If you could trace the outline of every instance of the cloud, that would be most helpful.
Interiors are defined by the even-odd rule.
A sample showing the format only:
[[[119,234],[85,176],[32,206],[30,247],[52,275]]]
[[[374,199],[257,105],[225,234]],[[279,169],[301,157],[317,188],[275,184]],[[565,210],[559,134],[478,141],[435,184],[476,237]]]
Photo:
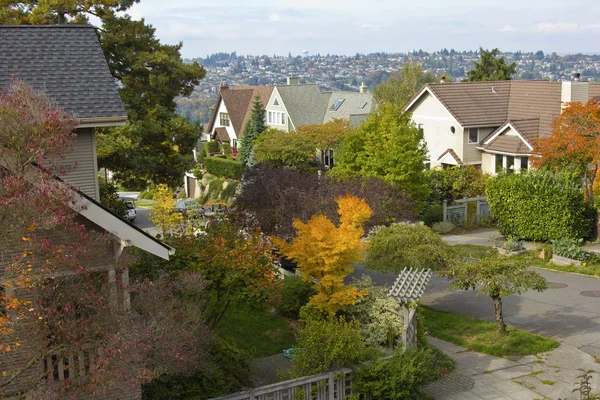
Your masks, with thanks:
[[[595,23],[597,24],[591,24],[583,25],[581,28],[582,30],[594,33],[600,33],[600,23]]]
[[[361,29],[370,31],[375,32],[379,32],[381,29],[382,28],[378,25],[366,23],[362,23],[364,24],[360,24],[359,27]]]
[[[578,30],[578,24],[576,23],[558,22],[560,23],[538,23],[536,26],[536,31],[542,33],[555,33],[574,32]]]
[[[269,17],[270,21],[273,22],[280,22],[282,19],[281,15],[277,13],[271,13]]]
[[[511,25],[505,25],[501,30],[501,32],[519,32],[519,29]]]

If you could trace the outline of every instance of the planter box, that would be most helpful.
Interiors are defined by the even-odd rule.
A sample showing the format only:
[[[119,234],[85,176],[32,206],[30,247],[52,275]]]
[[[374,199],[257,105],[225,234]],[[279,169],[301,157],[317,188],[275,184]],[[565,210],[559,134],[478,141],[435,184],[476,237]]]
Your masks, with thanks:
[[[529,251],[525,249],[514,251],[508,250],[502,247],[495,247],[499,254],[503,255],[512,256],[516,256],[525,254]]]
[[[582,261],[575,260],[557,255],[553,255],[553,259],[552,262],[557,265],[574,265],[580,267],[582,266]]]

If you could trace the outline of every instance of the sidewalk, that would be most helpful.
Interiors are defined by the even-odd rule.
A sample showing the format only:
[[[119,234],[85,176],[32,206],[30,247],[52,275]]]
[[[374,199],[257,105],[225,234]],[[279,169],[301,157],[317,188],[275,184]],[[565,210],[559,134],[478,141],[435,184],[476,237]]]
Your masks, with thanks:
[[[579,381],[580,369],[591,370],[600,370],[600,365],[588,354],[565,344],[554,350],[540,355],[523,357],[516,361],[486,355],[469,351],[462,347],[430,337],[430,342],[456,361],[456,370],[447,376],[428,385],[425,391],[435,399],[454,400],[473,400],[490,399],[523,400],[546,399],[554,400],[579,399],[579,393],[572,393],[575,383]],[[594,393],[600,392],[600,377],[598,373],[593,373],[592,385]]]

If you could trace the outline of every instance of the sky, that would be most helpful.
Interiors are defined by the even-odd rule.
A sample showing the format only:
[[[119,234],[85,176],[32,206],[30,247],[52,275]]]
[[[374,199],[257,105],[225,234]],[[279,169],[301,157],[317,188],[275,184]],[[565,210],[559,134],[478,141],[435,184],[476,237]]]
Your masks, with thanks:
[[[382,52],[407,52],[413,50],[435,51],[443,48],[461,50],[475,50],[480,46],[487,48],[497,47],[504,51],[533,51],[542,50],[547,53],[600,53],[600,0],[569,1],[565,0],[506,0],[500,1],[476,0],[240,0],[142,0],[128,12],[135,18],[143,18],[157,29],[157,35],[165,44],[183,42],[182,55],[187,58],[202,57],[215,52],[233,52],[256,55],[299,55],[304,49],[311,54],[347,54]]]

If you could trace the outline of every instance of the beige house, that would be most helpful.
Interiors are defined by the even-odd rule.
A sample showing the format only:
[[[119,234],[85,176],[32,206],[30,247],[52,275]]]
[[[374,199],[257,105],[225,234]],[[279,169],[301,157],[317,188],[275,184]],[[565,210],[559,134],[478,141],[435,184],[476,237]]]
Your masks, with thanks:
[[[126,124],[127,116],[102,51],[94,27],[85,25],[67,25],[63,26],[0,26],[0,89],[10,85],[14,76],[38,89],[42,90],[62,108],[78,117],[80,122],[77,132],[75,149],[66,157],[65,164],[77,164],[76,168],[60,178],[70,184],[77,203],[71,207],[79,210],[78,221],[89,230],[109,233],[113,242],[102,251],[102,255],[90,261],[89,268],[94,268],[105,276],[110,292],[105,295],[121,310],[129,311],[128,268],[117,268],[118,260],[125,247],[134,246],[167,260],[174,250],[107,209],[99,203],[98,169],[96,158],[95,128],[122,125]],[[33,364],[28,363],[26,348],[22,348],[2,360],[10,369],[28,368],[20,377],[25,380],[40,373],[47,377],[45,385],[58,385],[78,379],[85,373],[84,369],[75,368],[75,365],[89,365],[93,357],[93,351],[73,355],[51,354],[45,359]],[[13,249],[10,244],[4,241],[0,243],[0,289],[15,297],[14,289],[6,285],[5,266]],[[89,396],[96,399],[141,399],[141,386],[123,391],[108,392],[100,396]],[[27,386],[16,380],[8,387],[16,394],[28,391]],[[69,232],[51,231],[43,233],[52,237],[68,238]],[[56,277],[69,276],[74,271],[57,269]],[[5,151],[0,143],[0,153]],[[77,398],[88,398],[82,395]]]
[[[536,138],[551,135],[551,123],[561,112],[564,103],[579,101],[583,102],[600,95],[600,84],[580,80],[577,73],[572,81],[565,82],[535,81],[505,81],[467,82],[428,84],[405,106],[405,110],[411,112],[414,123],[423,130],[429,154],[430,167],[474,165],[480,167],[484,172],[494,174],[502,169],[508,169],[516,171],[529,168]]]

